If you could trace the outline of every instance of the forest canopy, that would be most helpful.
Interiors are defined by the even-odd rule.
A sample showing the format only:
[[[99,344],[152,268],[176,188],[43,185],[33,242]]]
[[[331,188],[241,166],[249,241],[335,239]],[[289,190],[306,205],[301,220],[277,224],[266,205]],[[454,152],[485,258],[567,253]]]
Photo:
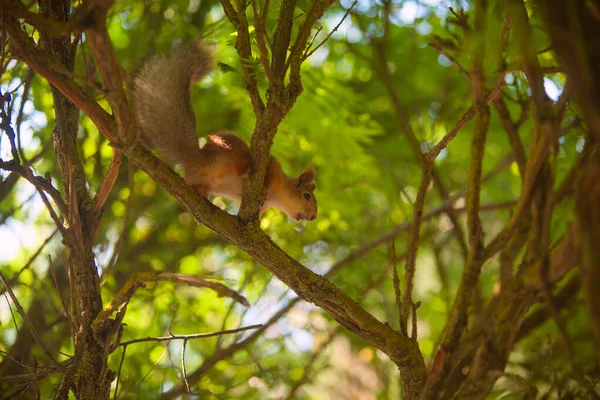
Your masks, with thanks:
[[[597,398],[600,394],[600,40],[600,3],[596,0],[242,0],[138,1],[0,0],[0,393],[2,398],[386,399]],[[214,54],[215,70],[182,97],[191,103],[201,144],[211,132],[233,131],[249,144],[249,171],[239,205],[222,195],[204,197],[182,179],[184,171],[154,151],[141,133],[132,102],[134,79],[145,59],[199,39]],[[260,214],[270,154],[277,158],[288,176],[297,177],[308,164],[315,169],[318,215],[314,221],[296,222],[274,207]],[[184,119],[187,111],[156,99],[160,112]],[[178,72],[165,70],[165,81]]]

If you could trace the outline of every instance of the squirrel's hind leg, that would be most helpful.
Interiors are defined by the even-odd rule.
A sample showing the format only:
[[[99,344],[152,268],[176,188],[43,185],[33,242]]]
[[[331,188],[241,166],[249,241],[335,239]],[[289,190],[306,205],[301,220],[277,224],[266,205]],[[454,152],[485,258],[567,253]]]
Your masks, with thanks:
[[[209,164],[204,159],[198,158],[195,163],[189,163],[184,165],[184,179],[186,184],[193,187],[199,194],[206,198],[211,192],[210,177],[207,170],[211,169]]]
[[[206,198],[208,198],[209,193],[208,186],[204,185],[193,185],[193,187],[196,191],[198,193],[203,197]]]

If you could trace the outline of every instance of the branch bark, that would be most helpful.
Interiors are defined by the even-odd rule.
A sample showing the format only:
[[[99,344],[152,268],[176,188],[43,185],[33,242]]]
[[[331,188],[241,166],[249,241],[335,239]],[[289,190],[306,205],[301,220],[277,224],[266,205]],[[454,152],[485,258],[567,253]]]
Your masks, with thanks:
[[[300,68],[309,35],[314,24],[336,0],[315,0],[301,25],[296,38],[290,49],[291,34],[294,20],[295,0],[282,2],[279,16],[273,40],[271,67],[272,76],[267,91],[267,105],[263,105],[258,92],[253,65],[244,65],[245,60],[253,60],[247,30],[248,24],[245,13],[239,10],[243,7],[238,3],[237,22],[230,18],[238,32],[238,40],[236,46],[241,59],[256,117],[256,123],[250,143],[251,163],[250,175],[245,181],[239,216],[245,222],[257,223],[266,170],[270,157],[270,151],[278,126],[289,111],[302,91]],[[285,79],[289,68],[289,83],[285,86]],[[229,8],[231,4],[226,0],[221,3]],[[228,16],[232,13],[226,12]]]
[[[471,161],[467,194],[467,215],[468,237],[470,249],[468,258],[464,269],[454,305],[450,314],[441,346],[448,357],[454,352],[467,322],[468,310],[473,291],[479,279],[479,275],[484,261],[483,233],[479,217],[480,201],[480,193],[482,177],[482,164],[490,116],[489,109],[484,92],[485,79],[483,73],[484,43],[486,24],[487,5],[485,1],[478,1],[475,8],[475,19],[473,32],[467,31],[466,34],[472,48],[472,61],[469,75],[471,82],[471,92],[475,116],[475,126],[471,143]]]

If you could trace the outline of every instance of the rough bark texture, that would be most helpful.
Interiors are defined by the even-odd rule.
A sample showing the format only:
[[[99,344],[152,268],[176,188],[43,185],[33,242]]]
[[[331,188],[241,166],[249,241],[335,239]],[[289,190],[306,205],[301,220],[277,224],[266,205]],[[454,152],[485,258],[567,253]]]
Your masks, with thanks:
[[[70,388],[78,399],[94,399],[107,398],[110,391],[110,384],[114,376],[109,377],[107,365],[108,353],[102,340],[97,340],[91,327],[95,317],[102,309],[98,272],[95,263],[95,256],[92,251],[93,239],[84,225],[86,215],[90,207],[90,200],[77,143],[77,136],[79,124],[79,110],[57,87],[51,87],[55,110],[54,145],[63,185],[63,193],[69,208],[68,215],[64,216],[68,222],[67,235],[63,240],[66,246],[66,262],[70,279],[71,312],[76,330],[74,334],[75,362],[66,370],[61,387],[60,396],[64,396]],[[71,40],[70,35],[62,36],[52,36],[42,33],[41,42],[48,55],[68,71],[74,71],[78,39]],[[70,9],[70,0],[40,0],[39,7],[42,14],[53,20],[68,22]]]
[[[600,171],[598,155],[600,140],[600,42],[598,34],[600,30],[600,22],[598,18],[599,6],[597,2],[588,2],[581,0],[568,1],[552,0],[545,1],[537,0],[536,4],[542,13],[555,50],[569,77],[569,83],[573,88],[574,97],[583,112],[589,132],[587,143],[594,153],[590,161],[582,166],[585,170],[577,186],[577,222],[578,234],[582,247],[581,252],[582,284],[585,293],[595,337],[596,351],[596,359],[600,364],[600,296],[596,286],[600,275],[600,254],[599,250],[600,236]]]

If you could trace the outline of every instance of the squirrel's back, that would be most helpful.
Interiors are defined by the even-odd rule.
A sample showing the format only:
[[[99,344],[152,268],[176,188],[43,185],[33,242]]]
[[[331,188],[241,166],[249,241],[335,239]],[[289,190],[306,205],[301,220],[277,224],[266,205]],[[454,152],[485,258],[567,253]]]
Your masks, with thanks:
[[[213,70],[213,56],[207,47],[198,41],[184,43],[167,53],[155,55],[149,58],[142,64],[134,78],[132,103],[138,126],[144,140],[159,151],[163,157],[172,162],[184,164],[197,158],[199,149],[195,118],[190,101],[190,88],[191,84],[201,79]]]
[[[132,99],[134,113],[143,141],[149,144],[169,161],[183,165],[185,182],[206,198],[209,194],[219,194],[240,203],[243,192],[243,180],[248,176],[250,169],[250,152],[247,144],[231,132],[221,131],[209,135],[206,145],[200,149],[196,132],[195,119],[190,100],[190,87],[192,83],[202,78],[212,70],[213,60],[212,54],[199,42],[184,43],[167,53],[150,57],[140,68],[134,79]],[[317,206],[314,194],[314,169],[308,168],[296,178],[288,178],[275,158],[271,157],[267,169],[263,191],[264,199],[262,210],[269,207],[279,208],[294,220],[314,220],[317,214]]]

